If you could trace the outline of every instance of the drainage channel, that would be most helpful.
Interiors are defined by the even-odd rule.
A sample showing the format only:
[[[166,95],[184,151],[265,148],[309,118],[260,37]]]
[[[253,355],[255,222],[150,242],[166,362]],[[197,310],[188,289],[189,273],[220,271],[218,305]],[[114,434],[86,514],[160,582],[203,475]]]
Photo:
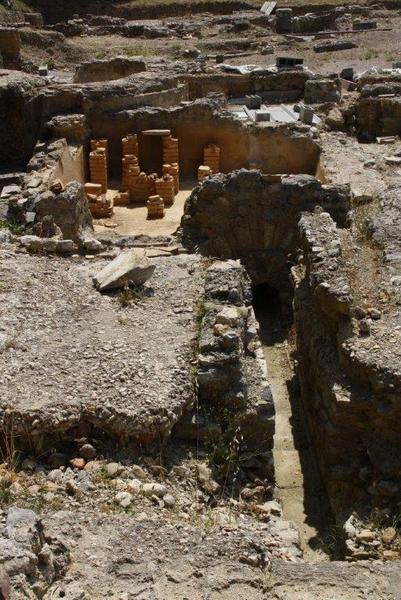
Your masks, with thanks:
[[[254,288],[254,310],[259,323],[261,340],[267,365],[268,379],[270,383],[276,411],[276,430],[274,438],[274,457],[277,495],[282,505],[284,518],[294,523],[298,530],[305,560],[312,562],[328,560],[336,554],[335,544],[330,544],[330,511],[311,442],[300,396],[290,358],[287,337],[288,332],[285,321],[282,316],[278,292],[273,288],[264,285]]]

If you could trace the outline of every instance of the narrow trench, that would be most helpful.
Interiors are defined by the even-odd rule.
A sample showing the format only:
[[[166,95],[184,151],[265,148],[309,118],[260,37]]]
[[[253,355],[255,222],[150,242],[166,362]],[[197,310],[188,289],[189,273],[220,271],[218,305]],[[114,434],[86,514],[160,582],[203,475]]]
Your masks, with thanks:
[[[290,358],[288,339],[290,324],[288,319],[284,317],[278,291],[267,284],[262,284],[253,288],[253,303],[260,330],[260,335],[267,366],[267,376],[270,383],[276,412],[276,426],[273,451],[275,467],[277,497],[281,501],[284,518],[294,523],[298,530],[305,561],[315,562],[339,557],[331,531],[331,519],[328,501],[321,479],[295,375]]]

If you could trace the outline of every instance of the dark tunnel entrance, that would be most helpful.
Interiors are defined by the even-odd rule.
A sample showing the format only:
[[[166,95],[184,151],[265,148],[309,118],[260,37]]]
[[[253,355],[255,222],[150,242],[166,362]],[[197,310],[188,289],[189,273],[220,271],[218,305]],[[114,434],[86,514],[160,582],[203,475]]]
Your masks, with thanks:
[[[255,311],[260,310],[269,310],[277,312],[281,312],[281,307],[280,294],[278,290],[272,286],[266,283],[262,283],[257,285],[252,288],[253,304]]]
[[[262,283],[252,287],[253,305],[255,315],[259,323],[261,340],[263,344],[268,343],[273,343],[284,340],[290,325],[289,312],[282,304],[279,290],[267,283]]]

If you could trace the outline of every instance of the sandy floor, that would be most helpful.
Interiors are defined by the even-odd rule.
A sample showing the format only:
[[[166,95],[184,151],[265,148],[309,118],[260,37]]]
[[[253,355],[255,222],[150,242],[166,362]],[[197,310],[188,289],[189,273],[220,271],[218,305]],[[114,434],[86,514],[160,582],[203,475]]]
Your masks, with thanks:
[[[261,339],[267,365],[267,370],[273,396],[276,413],[275,419],[276,427],[274,438],[274,456],[277,496],[283,508],[283,517],[293,522],[297,528],[305,560],[312,562],[318,562],[329,559],[324,546],[324,540],[327,534],[328,522],[328,508],[302,407],[302,402],[293,383],[294,374],[289,357],[289,350],[285,327],[278,310],[273,309],[269,311],[257,310],[256,315],[259,322]]]
[[[196,182],[181,182],[182,188],[176,196],[174,204],[170,207],[166,207],[165,211],[165,215],[163,219],[147,220],[147,208],[145,204],[138,205],[134,205],[127,207],[115,207],[113,216],[109,219],[96,220],[94,226],[96,232],[101,232],[110,229],[116,233],[122,235],[139,235],[160,236],[173,234],[177,229],[180,223],[184,208],[185,201],[189,196]],[[108,195],[112,197],[116,194],[116,190],[109,190]]]

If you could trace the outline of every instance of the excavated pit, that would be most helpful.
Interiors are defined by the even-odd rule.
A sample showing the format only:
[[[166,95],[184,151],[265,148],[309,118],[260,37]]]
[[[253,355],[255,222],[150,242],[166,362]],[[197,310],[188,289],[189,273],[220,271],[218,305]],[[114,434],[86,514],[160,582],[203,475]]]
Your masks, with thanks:
[[[188,244],[195,243],[202,254],[217,256],[227,259],[239,259],[246,268],[253,284],[253,305],[259,325],[259,331],[275,408],[275,430],[273,448],[277,494],[282,503],[284,516],[295,523],[300,533],[304,556],[313,561],[326,559],[328,553],[335,557],[344,557],[342,537],[333,535],[333,518],[325,487],[327,483],[320,473],[321,465],[317,459],[320,449],[315,437],[311,435],[304,405],[307,399],[302,398],[294,366],[296,343],[292,305],[294,290],[291,280],[291,271],[301,258],[297,236],[298,222],[302,215],[325,210],[331,213],[341,226],[346,226],[349,206],[349,193],[346,187],[324,186],[311,176],[302,175],[283,177],[272,181],[256,172],[243,171],[219,176],[195,190],[188,201],[182,223],[183,240]]]
[[[278,290],[265,283],[252,287],[254,311],[259,325],[259,333],[266,362],[267,376],[271,386],[276,414],[273,453],[275,468],[275,480],[276,494],[283,508],[283,516],[295,524],[299,533],[304,559],[313,562],[319,562],[328,558],[339,559],[344,558],[344,551],[338,539],[331,546],[328,542],[333,526],[333,518],[316,457],[316,452],[305,415],[305,411],[292,361],[292,356],[294,341],[293,316],[289,306],[282,307]]]

